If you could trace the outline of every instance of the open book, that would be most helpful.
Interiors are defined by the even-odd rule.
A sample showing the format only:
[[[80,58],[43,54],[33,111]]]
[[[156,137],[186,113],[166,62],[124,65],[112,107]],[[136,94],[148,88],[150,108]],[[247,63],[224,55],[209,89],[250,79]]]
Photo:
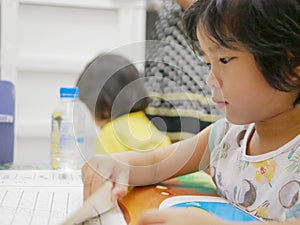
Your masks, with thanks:
[[[220,197],[204,196],[175,196],[177,197],[172,197],[165,200],[160,204],[160,209],[173,208],[171,207],[190,208],[196,208],[200,210],[204,210],[209,213],[218,217],[221,219],[228,221],[241,222],[247,222],[254,221],[258,222],[262,220],[252,215],[231,203]]]
[[[85,202],[83,202],[83,187],[80,170],[67,172],[52,170],[0,170],[0,217],[1,225],[73,225],[77,224],[106,225],[116,224],[121,225],[126,225],[126,222],[120,209],[117,202],[111,202],[110,197],[111,182],[107,182]]]

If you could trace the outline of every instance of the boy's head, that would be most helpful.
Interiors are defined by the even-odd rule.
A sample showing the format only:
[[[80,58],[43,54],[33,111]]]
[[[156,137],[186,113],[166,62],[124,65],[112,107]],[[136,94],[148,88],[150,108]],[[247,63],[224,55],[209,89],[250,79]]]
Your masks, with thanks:
[[[194,49],[198,49],[197,42],[197,31],[199,27],[215,42],[220,45],[230,49],[235,49],[234,45],[242,46],[250,52],[254,57],[257,65],[270,86],[281,91],[300,91],[300,77],[296,68],[300,65],[300,0],[234,0],[199,0],[194,3],[186,12],[184,16],[184,23],[186,31]],[[300,96],[296,99],[295,104],[300,102]]]
[[[80,89],[80,99],[84,102],[95,117],[96,120],[103,120],[112,119],[124,114],[131,112],[143,110],[148,106],[148,95],[142,79],[136,67],[128,60],[122,56],[113,54],[103,54],[98,56],[87,65],[77,81],[77,85]]]

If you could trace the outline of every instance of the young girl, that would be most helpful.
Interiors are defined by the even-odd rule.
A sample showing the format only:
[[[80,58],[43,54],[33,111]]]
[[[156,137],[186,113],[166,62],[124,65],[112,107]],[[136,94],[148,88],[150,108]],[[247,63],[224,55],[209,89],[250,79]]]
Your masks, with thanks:
[[[110,158],[96,157],[83,167],[83,179],[85,186],[85,197],[96,190],[102,178],[111,178],[115,185],[112,190],[113,197],[117,198],[127,193],[124,184],[143,185],[157,182],[170,177],[192,172],[209,162],[211,174],[220,195],[254,215],[266,221],[285,221],[284,224],[294,225],[300,223],[300,28],[300,0],[198,0],[186,11],[184,19],[186,31],[193,44],[194,49],[201,49],[211,69],[207,82],[212,90],[212,99],[218,108],[224,112],[226,119],[218,121],[194,137],[148,153],[132,152],[128,154],[117,154]],[[200,212],[191,210],[171,210],[161,211],[155,210],[142,214],[139,225],[170,224],[174,225],[185,224],[231,224]],[[99,173],[93,173],[95,168]],[[267,225],[275,222],[266,222]]]

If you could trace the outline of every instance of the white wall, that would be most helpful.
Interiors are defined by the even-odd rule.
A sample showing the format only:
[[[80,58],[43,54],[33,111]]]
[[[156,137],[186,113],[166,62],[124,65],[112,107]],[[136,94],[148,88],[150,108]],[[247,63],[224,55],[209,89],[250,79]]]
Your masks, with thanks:
[[[100,52],[112,51],[119,52],[133,60],[143,58],[144,53],[143,44],[145,37],[145,27],[146,11],[145,0],[1,0],[1,79],[11,81],[15,84],[16,92],[16,110],[15,129],[16,133],[15,152],[15,161],[34,161],[40,159],[48,159],[50,155],[50,117],[59,99],[59,86],[72,86],[87,62]]]

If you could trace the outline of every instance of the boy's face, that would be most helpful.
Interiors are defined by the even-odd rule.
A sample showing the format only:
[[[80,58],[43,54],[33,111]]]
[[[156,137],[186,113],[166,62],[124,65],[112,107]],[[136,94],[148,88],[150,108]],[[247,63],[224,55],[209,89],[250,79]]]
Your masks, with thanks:
[[[298,93],[289,93],[281,92],[271,87],[264,78],[262,74],[259,70],[256,64],[253,56],[250,52],[239,46],[240,51],[229,49],[217,44],[209,39],[208,35],[198,26],[197,36],[206,61],[211,67],[210,73],[207,79],[207,83],[212,91],[212,99],[215,103],[217,108],[223,111],[230,122],[237,124],[248,124],[248,123],[264,121],[280,114],[290,109],[293,107],[293,103]]]

